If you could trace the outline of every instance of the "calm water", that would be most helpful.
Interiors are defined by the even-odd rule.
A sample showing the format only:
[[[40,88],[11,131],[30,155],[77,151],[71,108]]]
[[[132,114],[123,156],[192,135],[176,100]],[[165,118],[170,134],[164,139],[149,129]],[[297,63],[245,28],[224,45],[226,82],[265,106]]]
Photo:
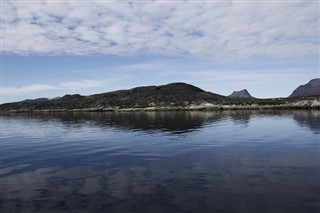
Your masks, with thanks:
[[[320,111],[270,111],[266,112],[244,111],[230,111],[228,112],[159,112],[137,113],[61,113],[1,115],[1,196],[0,210],[5,213],[10,212],[127,212],[166,213],[175,212],[198,213],[202,212],[241,213],[304,213],[320,213]]]

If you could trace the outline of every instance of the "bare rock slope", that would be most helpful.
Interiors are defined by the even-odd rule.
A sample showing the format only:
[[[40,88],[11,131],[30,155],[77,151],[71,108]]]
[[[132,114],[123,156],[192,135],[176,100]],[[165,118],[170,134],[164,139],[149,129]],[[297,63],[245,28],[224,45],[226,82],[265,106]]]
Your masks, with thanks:
[[[227,97],[234,98],[253,98],[250,94],[245,88],[244,90],[236,91],[235,91],[230,95]]]
[[[299,97],[316,96],[320,96],[320,78],[310,80],[307,84],[303,85],[301,85],[293,91],[291,95],[288,97]]]

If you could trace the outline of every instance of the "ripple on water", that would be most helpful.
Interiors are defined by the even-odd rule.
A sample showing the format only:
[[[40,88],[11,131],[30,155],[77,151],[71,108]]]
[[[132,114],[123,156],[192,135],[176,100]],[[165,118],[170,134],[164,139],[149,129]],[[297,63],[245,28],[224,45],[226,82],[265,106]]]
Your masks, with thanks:
[[[24,114],[1,116],[2,127],[1,132],[2,160],[1,177],[2,191],[0,212],[67,212],[71,210],[87,212],[264,212],[320,212],[320,143],[318,135],[320,131],[319,111],[225,111],[223,112],[167,112],[115,113],[60,113]]]

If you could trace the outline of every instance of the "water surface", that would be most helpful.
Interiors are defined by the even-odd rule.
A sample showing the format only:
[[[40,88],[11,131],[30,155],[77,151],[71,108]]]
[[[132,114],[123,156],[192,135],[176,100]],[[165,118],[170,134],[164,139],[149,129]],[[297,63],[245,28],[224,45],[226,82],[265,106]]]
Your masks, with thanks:
[[[13,114],[1,116],[1,189],[0,208],[1,212],[179,212],[217,212],[254,213],[261,212],[320,213],[320,111],[225,111],[223,112],[189,112],[71,113]]]

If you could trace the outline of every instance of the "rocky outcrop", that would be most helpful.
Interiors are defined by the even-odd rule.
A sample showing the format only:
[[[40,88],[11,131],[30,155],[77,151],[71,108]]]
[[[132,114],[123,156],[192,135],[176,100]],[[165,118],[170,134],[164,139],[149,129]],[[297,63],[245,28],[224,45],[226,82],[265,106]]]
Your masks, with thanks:
[[[234,98],[253,98],[250,94],[246,89],[242,89],[244,90],[236,91],[235,91],[230,95],[227,97]]]
[[[316,78],[318,79],[313,79],[308,82],[308,83],[304,85],[300,85],[299,87],[295,89],[289,97],[299,97],[316,96],[320,96],[320,78]]]

